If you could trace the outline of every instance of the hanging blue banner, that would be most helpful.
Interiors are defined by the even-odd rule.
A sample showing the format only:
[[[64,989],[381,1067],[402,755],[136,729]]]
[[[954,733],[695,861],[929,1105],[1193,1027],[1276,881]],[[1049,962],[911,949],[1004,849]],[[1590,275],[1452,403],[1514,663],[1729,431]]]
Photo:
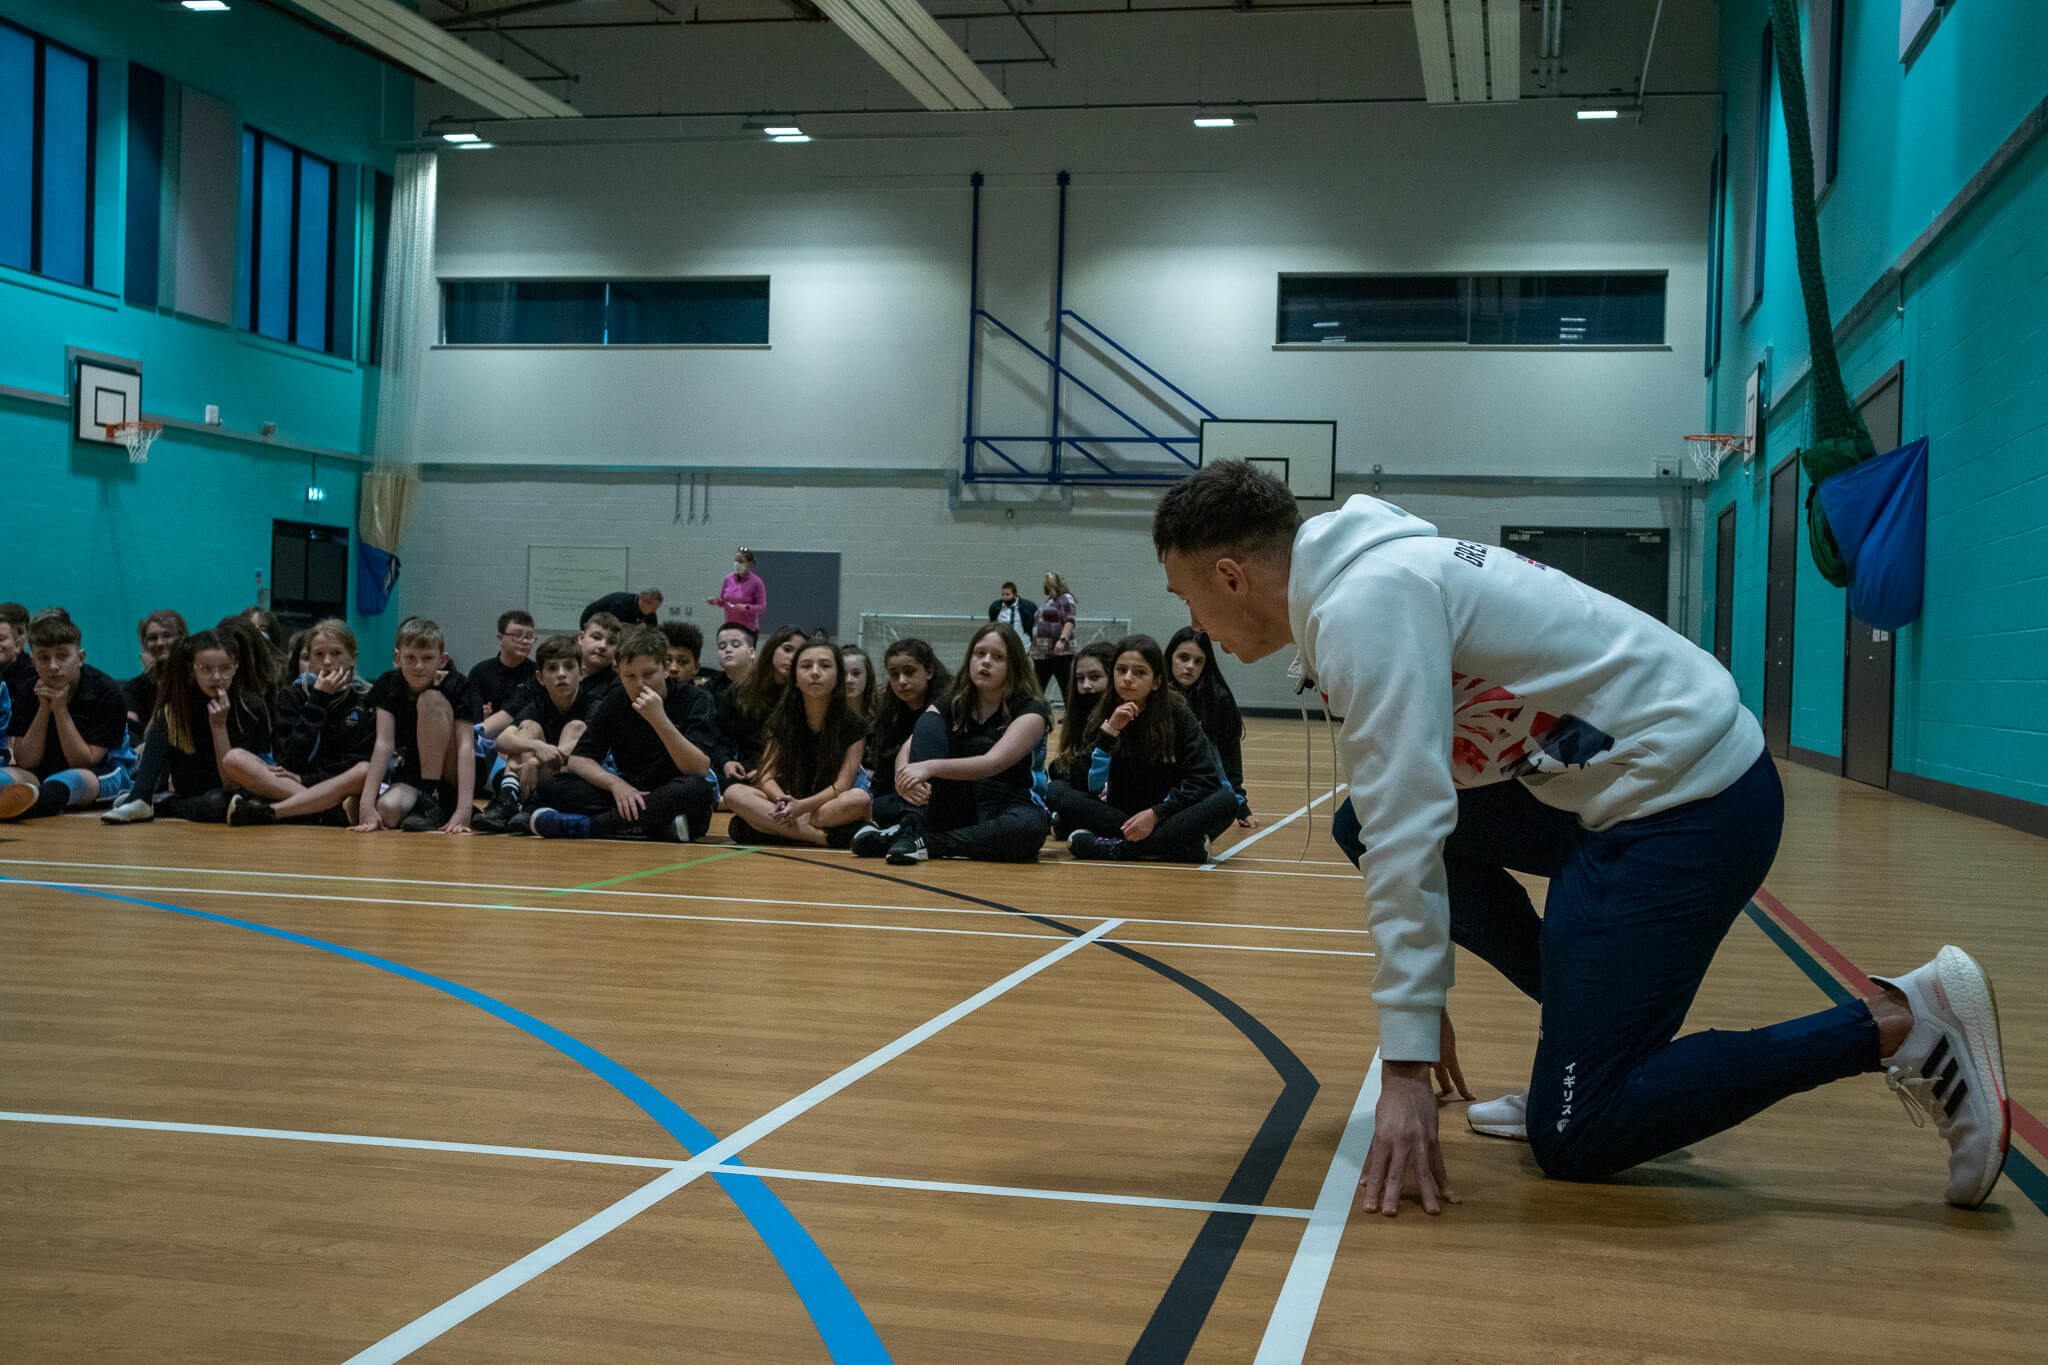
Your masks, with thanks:
[[[359,540],[357,546],[356,598],[358,614],[367,616],[380,615],[386,610],[400,573],[401,563],[397,556]]]
[[[1918,619],[1922,611],[1926,552],[1927,437],[1893,451],[1864,461],[1825,479],[1816,491],[1849,572],[1849,607],[1856,617],[1880,629],[1895,630]]]

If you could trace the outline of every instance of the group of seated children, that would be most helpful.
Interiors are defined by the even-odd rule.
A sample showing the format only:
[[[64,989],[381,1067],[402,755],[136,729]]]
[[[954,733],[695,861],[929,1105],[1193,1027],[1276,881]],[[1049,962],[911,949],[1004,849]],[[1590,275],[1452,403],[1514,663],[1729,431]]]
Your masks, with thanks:
[[[976,630],[956,675],[918,638],[892,642],[877,673],[860,647],[786,625],[759,644],[751,628],[730,622],[716,632],[717,671],[701,669],[702,634],[686,622],[625,626],[609,611],[592,612],[577,633],[538,641],[530,615],[510,610],[498,619],[498,652],[464,674],[449,661],[440,627],[420,616],[400,624],[390,669],[370,683],[357,672],[357,642],[346,622],[325,619],[281,644],[267,615],[256,608],[193,634],[175,611],[152,612],[137,628],[144,672],[124,684],[87,664],[79,629],[60,607],[35,613],[0,602],[0,821],[102,807],[109,825],[172,818],[242,827],[290,821],[383,830],[700,841],[723,810],[734,842],[825,846],[905,865],[940,857],[1028,863],[1055,833],[1077,858],[1197,862],[1233,820],[1252,828],[1239,758],[1243,721],[1206,637],[1183,628],[1165,650],[1145,634],[1087,646],[1074,659],[1072,703],[1056,727],[1020,637],[995,623]]]

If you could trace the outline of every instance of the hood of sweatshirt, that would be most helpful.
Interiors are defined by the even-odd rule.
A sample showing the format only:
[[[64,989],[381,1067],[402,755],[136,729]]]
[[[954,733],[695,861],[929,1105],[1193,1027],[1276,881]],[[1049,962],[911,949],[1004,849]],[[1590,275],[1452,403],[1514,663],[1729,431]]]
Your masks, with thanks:
[[[1437,537],[1437,527],[1397,507],[1370,496],[1354,494],[1340,509],[1311,518],[1302,525],[1295,539],[1289,589],[1289,614],[1298,631],[1312,606],[1337,577],[1368,551],[1387,542],[1412,537]]]

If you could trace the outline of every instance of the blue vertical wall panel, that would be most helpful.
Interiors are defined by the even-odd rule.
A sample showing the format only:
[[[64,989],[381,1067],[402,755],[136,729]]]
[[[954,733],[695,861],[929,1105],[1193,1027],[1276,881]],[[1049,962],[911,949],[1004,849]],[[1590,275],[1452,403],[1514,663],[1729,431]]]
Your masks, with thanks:
[[[2038,139],[1914,262],[1881,305],[1841,347],[1845,381],[1853,397],[1900,365],[1903,373],[1902,437],[1930,439],[1927,593],[1922,621],[1897,633],[1893,758],[1894,771],[2043,804],[2048,797],[2048,501],[2048,217],[2048,139]],[[1833,309],[1839,319],[1907,252],[2003,144],[2048,98],[2048,6],[2025,0],[1973,0],[1952,6],[1911,64],[1897,61],[1896,13],[1881,6],[1843,5],[1839,173],[1818,214]],[[1765,297],[1752,316],[1727,329],[1709,405],[1717,429],[1740,428],[1742,376],[1769,348],[1776,399],[1768,426],[1771,466],[1808,438],[1807,334],[1793,258],[1781,111],[1775,111]],[[1840,753],[1845,597],[1812,568],[1802,518],[1794,629],[1792,744],[1827,755]],[[1709,493],[1706,526],[1731,502],[1738,508],[1735,672],[1748,704],[1760,708],[1769,470],[1760,466],[1726,471]],[[1723,89],[1753,89],[1763,0],[1723,0],[1721,41]],[[1731,136],[1731,174],[1744,174],[1749,145]],[[1738,300],[1723,299],[1732,321]],[[1702,588],[1712,593],[1711,561]]]

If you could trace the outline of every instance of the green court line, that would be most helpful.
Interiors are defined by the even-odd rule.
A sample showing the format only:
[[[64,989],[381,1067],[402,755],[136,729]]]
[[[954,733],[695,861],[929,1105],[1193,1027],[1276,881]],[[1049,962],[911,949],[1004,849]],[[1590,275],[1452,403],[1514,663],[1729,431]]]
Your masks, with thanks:
[[[713,852],[691,859],[665,866],[652,868],[587,884],[546,893],[549,898],[558,897],[602,888],[706,862],[753,852],[753,846],[743,846]]]

